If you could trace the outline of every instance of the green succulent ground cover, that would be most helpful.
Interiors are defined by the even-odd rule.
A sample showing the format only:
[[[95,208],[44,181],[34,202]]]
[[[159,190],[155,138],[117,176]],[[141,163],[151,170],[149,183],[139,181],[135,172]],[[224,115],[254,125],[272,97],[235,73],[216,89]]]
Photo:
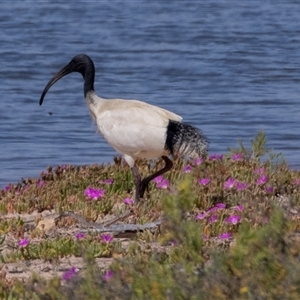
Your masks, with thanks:
[[[39,178],[22,180],[19,184],[9,186],[0,192],[0,259],[2,266],[11,262],[21,262],[38,259],[53,262],[65,257],[84,257],[84,267],[73,266],[61,276],[54,276],[50,280],[33,273],[29,280],[9,280],[3,275],[0,280],[0,299],[245,299],[300,299],[300,222],[300,172],[289,168],[280,155],[276,155],[265,148],[266,138],[261,131],[251,143],[251,149],[246,149],[241,142],[239,147],[222,156],[212,155],[206,159],[192,162],[176,160],[174,169],[163,178],[152,183],[144,200],[138,206],[131,203],[133,180],[130,169],[118,158],[111,165],[75,166],[59,166],[43,172]],[[47,234],[33,225],[28,226],[21,215],[51,210],[57,213],[72,211],[89,222],[95,222],[131,210],[130,217],[122,219],[122,223],[143,224],[161,220],[161,225],[150,230],[141,231],[129,238],[130,242],[125,247],[113,233],[98,233],[94,231],[76,232],[72,234],[61,234],[62,230],[78,222],[70,217],[62,218],[55,225],[60,229],[59,234]],[[143,174],[160,167],[161,162],[139,161],[139,168]],[[94,259],[112,257],[112,263],[107,269],[100,269]],[[3,251],[8,236],[14,239],[15,244],[10,251]],[[16,217],[6,218],[7,215],[17,213]]]

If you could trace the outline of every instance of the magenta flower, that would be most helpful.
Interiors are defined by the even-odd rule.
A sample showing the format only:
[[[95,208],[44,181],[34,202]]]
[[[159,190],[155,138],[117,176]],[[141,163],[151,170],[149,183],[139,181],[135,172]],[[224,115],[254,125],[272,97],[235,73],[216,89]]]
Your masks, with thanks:
[[[84,195],[87,197],[92,200],[97,200],[102,197],[104,196],[105,191],[102,189],[97,189],[90,187],[86,189],[85,188]]]
[[[110,234],[104,234],[100,235],[101,242],[102,241],[105,243],[109,243],[113,240],[113,236]]]
[[[157,183],[156,184],[156,187],[159,188],[165,189],[169,187],[169,180],[165,179],[161,176],[159,176],[155,178],[154,177],[153,182]]]
[[[234,161],[239,161],[243,159],[243,157],[241,153],[235,153],[237,154],[233,154],[231,157],[231,160]]]
[[[293,181],[294,186],[295,185],[299,185],[300,183],[300,179],[299,178],[295,178]]]
[[[200,165],[203,161],[203,159],[202,158],[198,158],[193,162],[197,165]]]
[[[198,215],[194,218],[197,220],[201,220],[207,217],[209,215],[205,212],[203,213],[196,214]]]
[[[129,198],[125,198],[123,201],[124,204],[129,205],[133,204],[134,200],[133,202],[133,199]]]
[[[114,273],[112,270],[107,270],[104,274],[102,278],[103,278],[104,281],[108,281],[113,277]]]
[[[164,180],[163,176],[159,176],[155,178],[152,180],[152,181],[156,183],[160,183],[163,179]]]
[[[109,185],[111,185],[112,184],[114,180],[112,179],[106,179],[106,181],[105,179],[103,183]]]
[[[10,190],[12,186],[13,185],[9,184],[5,186],[4,191],[6,191],[6,192]]]
[[[240,216],[234,215],[231,216],[226,219],[225,218],[225,222],[231,224],[236,225],[238,222],[239,224],[240,218],[241,220]]]
[[[241,205],[237,205],[239,206],[236,206],[236,209],[239,211],[241,211],[245,208]]]
[[[294,185],[299,185],[300,183],[300,179],[299,178],[295,178],[293,182]]]
[[[157,189],[158,188],[167,189],[169,186],[169,180],[165,179],[162,180],[162,181],[156,184]]]
[[[236,182],[237,181],[233,178],[229,178],[229,179],[225,181],[224,186],[225,189],[231,189],[235,186]]]
[[[266,192],[272,194],[274,192],[274,188],[270,186],[268,187],[266,187]]]
[[[62,278],[63,280],[68,281],[70,280],[76,275],[77,271],[75,267],[71,267],[70,269],[63,273]]]
[[[232,237],[232,234],[228,232],[225,232],[221,234],[218,236],[219,239],[224,240],[228,239]]]
[[[192,167],[190,165],[186,165],[188,166],[185,166],[182,170],[183,173],[191,173]]]
[[[203,178],[199,180],[198,179],[198,183],[201,185],[205,185],[204,186],[208,184],[209,184],[210,180],[209,178]]]
[[[264,184],[268,181],[268,177],[266,175],[262,175],[259,179],[257,179],[256,183],[259,185],[263,185]]]
[[[248,183],[244,182],[242,182],[236,181],[235,186],[238,191],[241,191],[247,189],[248,185]]]
[[[209,160],[215,161],[216,160],[222,160],[223,159],[223,155],[221,154],[213,154],[209,156]]]
[[[75,238],[78,240],[85,239],[83,238],[87,235],[86,234],[82,232],[79,232],[75,234]]]
[[[213,215],[209,218],[208,222],[209,224],[214,223],[218,221],[218,216],[217,215]]]
[[[217,211],[218,208],[215,206],[208,209],[209,214],[210,213]]]
[[[227,206],[223,203],[217,203],[216,206],[218,209],[225,209],[226,207]]]
[[[257,175],[261,175],[265,173],[265,168],[263,167],[261,167],[259,168],[255,170],[254,169],[254,173],[259,174]]]
[[[29,244],[29,240],[26,238],[22,239],[18,242],[19,247],[24,248]]]
[[[36,183],[36,187],[40,187],[46,184],[46,182],[42,180],[40,180]]]

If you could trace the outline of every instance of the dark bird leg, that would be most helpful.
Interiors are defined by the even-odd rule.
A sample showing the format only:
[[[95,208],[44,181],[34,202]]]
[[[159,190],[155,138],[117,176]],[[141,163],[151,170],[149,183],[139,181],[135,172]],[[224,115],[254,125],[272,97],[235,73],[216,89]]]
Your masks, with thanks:
[[[161,175],[162,175],[168,171],[173,167],[173,164],[171,160],[166,156],[162,156],[163,160],[165,161],[165,165],[164,167],[153,174],[146,177],[141,181],[141,184],[139,192],[139,196],[142,198],[144,194],[145,191],[148,187],[149,182],[153,180],[155,178]]]
[[[132,170],[134,178],[135,188],[136,188],[135,193],[135,203],[137,204],[140,200],[140,191],[141,181],[141,177],[135,164],[132,168]]]
[[[162,157],[165,162],[165,167],[150,175],[141,180],[141,177],[136,166],[134,165],[132,169],[132,170],[134,177],[134,181],[136,189],[135,192],[135,203],[137,204],[143,196],[145,192],[145,191],[148,187],[149,182],[155,178],[161,175],[162,175],[168,171],[173,167],[173,164],[171,160],[166,156],[162,156]]]

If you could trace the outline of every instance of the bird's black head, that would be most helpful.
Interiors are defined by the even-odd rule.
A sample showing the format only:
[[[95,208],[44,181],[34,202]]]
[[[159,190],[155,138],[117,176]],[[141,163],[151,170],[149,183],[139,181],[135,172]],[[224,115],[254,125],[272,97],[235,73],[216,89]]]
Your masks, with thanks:
[[[39,104],[42,105],[43,101],[44,98],[47,92],[53,84],[63,77],[73,72],[77,72],[81,73],[84,79],[84,93],[86,97],[87,92],[94,89],[93,85],[94,83],[95,70],[93,61],[90,57],[84,54],[79,54],[72,58],[72,59],[69,63],[69,64],[64,67],[57,73],[52,77],[44,89],[44,90],[41,96]]]
[[[89,69],[91,65],[94,66],[92,59],[88,56],[84,54],[79,54],[72,58],[72,59],[69,64],[65,67],[66,75],[72,72],[80,72],[85,80],[85,77],[87,69]]]

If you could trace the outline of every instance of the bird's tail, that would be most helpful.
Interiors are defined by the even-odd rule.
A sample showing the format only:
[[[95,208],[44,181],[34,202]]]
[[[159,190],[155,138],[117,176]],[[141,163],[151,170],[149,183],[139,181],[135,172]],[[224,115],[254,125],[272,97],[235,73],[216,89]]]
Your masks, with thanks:
[[[183,123],[175,121],[170,120],[167,129],[167,138],[166,140],[165,149],[169,151],[173,155],[187,156],[191,158],[195,158],[204,157],[207,155],[208,147],[208,142],[206,138],[201,131],[190,125]]]

